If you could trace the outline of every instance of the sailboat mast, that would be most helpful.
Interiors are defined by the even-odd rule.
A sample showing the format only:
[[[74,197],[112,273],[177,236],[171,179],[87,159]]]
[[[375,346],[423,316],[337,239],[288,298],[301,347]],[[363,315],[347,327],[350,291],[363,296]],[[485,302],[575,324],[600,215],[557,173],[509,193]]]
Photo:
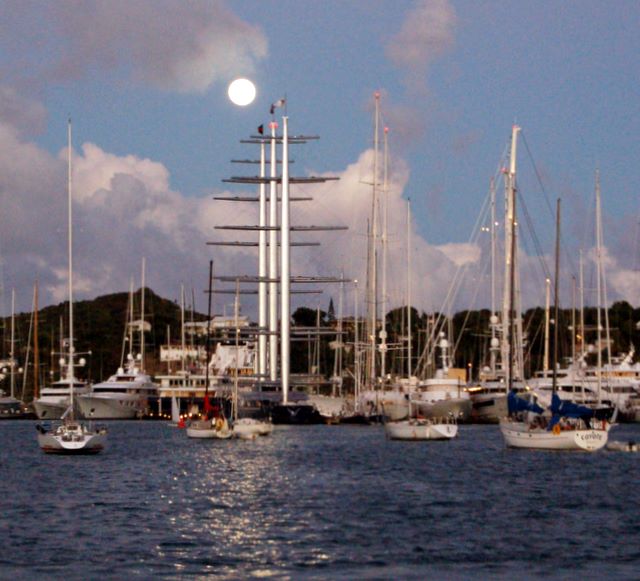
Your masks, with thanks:
[[[555,259],[554,290],[554,340],[553,359],[552,382],[552,392],[555,393],[557,389],[557,366],[559,350],[559,278],[560,256],[560,218],[561,200],[557,199],[556,226],[556,236]]]
[[[550,288],[551,282],[548,276],[545,280],[545,317],[544,340],[543,368],[543,372],[547,372],[549,368],[549,341],[550,319]]]
[[[514,124],[512,131],[510,158],[510,167],[505,176],[506,180],[505,260],[505,287],[503,307],[503,327],[507,330],[503,344],[503,359],[508,360],[506,383],[510,392],[513,382],[513,373],[514,369],[513,360],[515,337],[515,314],[514,310],[515,298],[515,282],[516,236],[516,203],[515,188],[517,149],[517,136],[520,128]]]
[[[73,384],[75,380],[74,374],[75,360],[74,330],[73,307],[73,242],[72,219],[72,179],[71,164],[72,160],[71,129],[71,118],[68,121],[68,270],[69,292],[69,357],[67,371],[67,376],[70,386],[70,400],[71,408],[73,411],[74,399],[74,393]]]
[[[37,399],[39,396],[39,375],[40,371],[39,366],[39,350],[38,327],[38,296],[39,290],[38,279],[35,283],[34,296],[34,365],[34,392],[33,399]]]
[[[386,374],[387,346],[386,315],[388,307],[387,298],[387,267],[388,245],[388,141],[388,127],[384,127],[383,132],[383,216],[382,253],[382,285],[381,308],[381,327],[380,336],[381,342],[380,346],[381,358],[381,376],[384,383]]]
[[[497,244],[496,197],[495,180],[491,177],[490,186],[490,214],[491,223],[490,230],[491,242],[491,305],[490,328],[491,333],[490,352],[490,368],[492,377],[495,377],[496,370],[497,350],[499,350],[499,342],[497,338],[497,328],[498,320],[496,308],[496,258]]]
[[[142,260],[141,289],[141,310],[140,333],[140,370],[143,371],[145,370],[145,320],[145,280],[146,260],[144,256]]]
[[[282,153],[281,234],[281,315],[281,363],[282,401],[284,405],[288,404],[290,364],[290,237],[290,212],[289,185],[288,150],[288,117],[283,116]]]
[[[411,237],[410,233],[411,223],[411,209],[410,200],[407,200],[407,359],[408,363],[407,366],[408,378],[411,378],[412,374],[412,323],[411,300]]]
[[[377,196],[379,133],[379,124],[380,92],[375,92],[374,144],[372,194],[370,246],[369,255],[370,264],[369,269],[369,275],[370,279],[369,284],[369,339],[370,343],[369,366],[369,377],[373,385],[376,379],[376,343],[377,321],[377,254],[376,250],[377,242]]]
[[[597,281],[597,349],[597,395],[598,405],[601,401],[602,373],[602,352],[601,339],[602,325],[601,320],[602,298],[602,259],[601,255],[602,249],[601,212],[599,171],[596,169],[596,259]]]
[[[15,354],[15,289],[12,288],[12,301],[11,328],[10,335],[11,339],[10,352],[11,369],[10,380],[10,392],[11,398],[15,398],[15,369],[16,365]]]

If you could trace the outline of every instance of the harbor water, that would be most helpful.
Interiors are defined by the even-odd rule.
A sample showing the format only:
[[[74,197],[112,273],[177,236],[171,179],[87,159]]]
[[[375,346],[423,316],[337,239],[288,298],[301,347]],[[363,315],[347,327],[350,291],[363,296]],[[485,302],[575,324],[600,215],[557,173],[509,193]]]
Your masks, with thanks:
[[[108,449],[94,457],[61,457],[44,455],[38,447],[33,421],[0,422],[0,528],[1,532],[0,575],[1,579],[270,578],[284,579],[522,578],[637,578],[640,571],[640,515],[637,485],[640,479],[640,454],[604,451],[592,453],[507,450],[497,426],[460,426],[459,437],[449,442],[398,442],[385,440],[382,427],[346,426],[277,426],[272,436],[252,441],[188,440],[184,431],[157,421],[110,422]],[[609,439],[640,441],[640,425],[614,427]]]

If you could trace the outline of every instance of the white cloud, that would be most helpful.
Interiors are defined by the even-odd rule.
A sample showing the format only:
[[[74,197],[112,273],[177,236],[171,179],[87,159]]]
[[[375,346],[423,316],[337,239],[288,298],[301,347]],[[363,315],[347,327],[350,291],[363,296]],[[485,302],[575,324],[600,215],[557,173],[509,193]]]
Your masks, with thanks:
[[[419,88],[425,86],[426,74],[431,63],[453,44],[456,21],[455,11],[448,0],[419,0],[407,14],[401,29],[390,41],[387,45],[386,50],[387,55],[393,63],[405,70],[410,85],[414,88]]]
[[[28,78],[33,85],[43,80],[60,82],[79,78],[97,72],[113,71],[127,75],[134,82],[166,90],[182,92],[202,92],[216,82],[225,81],[239,74],[254,73],[256,63],[267,55],[267,40],[260,28],[243,21],[230,11],[222,0],[180,2],[176,0],[95,0],[91,1],[63,0],[47,3],[8,0],[5,10],[6,27],[1,42],[6,43],[8,52],[20,54],[20,61],[13,73],[16,77]],[[36,40],[40,50],[36,56],[31,52],[28,39]]]
[[[478,245],[469,243],[448,243],[437,247],[450,260],[457,266],[462,266],[479,262],[481,255],[481,250]]]

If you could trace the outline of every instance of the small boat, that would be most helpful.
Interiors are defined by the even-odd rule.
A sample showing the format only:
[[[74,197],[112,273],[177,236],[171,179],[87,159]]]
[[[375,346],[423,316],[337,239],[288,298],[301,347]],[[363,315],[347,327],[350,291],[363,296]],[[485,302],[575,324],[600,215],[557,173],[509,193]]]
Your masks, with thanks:
[[[443,419],[415,417],[407,420],[385,423],[385,432],[388,438],[394,440],[409,440],[413,441],[426,440],[449,440],[456,437],[458,432],[458,426],[454,418]]]
[[[271,434],[273,430],[273,424],[270,422],[260,420],[253,418],[240,418],[235,420],[233,426],[233,433],[235,437],[245,440],[253,440],[260,436],[267,436]]]
[[[634,441],[623,442],[621,441],[611,441],[606,445],[606,449],[612,451],[635,452],[640,451],[640,446]]]
[[[227,421],[224,417],[220,416],[219,417],[210,419],[202,419],[192,420],[186,428],[186,433],[189,438],[198,439],[227,439],[233,437],[234,433],[229,426]]]
[[[104,448],[107,436],[107,431],[105,427],[94,429],[88,425],[75,420],[71,412],[61,424],[50,428],[44,424],[37,424],[36,428],[38,432],[38,443],[43,452],[51,454],[95,454],[101,452]],[[69,411],[73,409],[70,406]]]

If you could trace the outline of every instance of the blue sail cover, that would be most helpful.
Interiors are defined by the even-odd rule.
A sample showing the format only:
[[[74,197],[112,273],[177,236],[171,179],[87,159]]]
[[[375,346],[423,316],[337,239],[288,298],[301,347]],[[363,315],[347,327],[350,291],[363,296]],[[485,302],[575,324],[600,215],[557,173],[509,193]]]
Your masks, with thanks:
[[[552,402],[550,408],[554,416],[556,415],[564,417],[580,419],[578,418],[587,419],[594,417],[594,410],[571,402],[563,400],[555,393],[552,394]]]
[[[514,414],[518,412],[529,411],[540,414],[544,412],[543,408],[533,402],[529,402],[524,399],[517,396],[516,390],[511,390],[508,395],[508,411],[510,415]]]

